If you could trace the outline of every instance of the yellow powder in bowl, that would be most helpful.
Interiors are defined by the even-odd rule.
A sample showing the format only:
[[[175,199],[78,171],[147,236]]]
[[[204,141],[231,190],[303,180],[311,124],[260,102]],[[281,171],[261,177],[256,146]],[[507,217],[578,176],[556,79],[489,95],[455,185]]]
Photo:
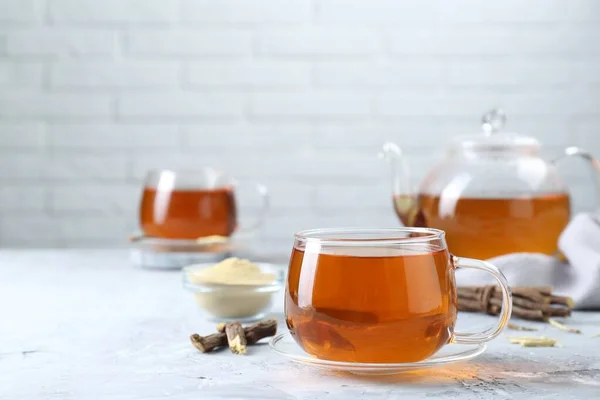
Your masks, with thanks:
[[[189,279],[194,283],[234,285],[266,285],[276,281],[276,276],[271,273],[264,272],[256,265],[246,259],[233,258],[229,258],[211,267],[200,270],[191,274]]]
[[[266,313],[271,307],[273,294],[280,289],[265,291],[257,291],[253,286],[271,285],[277,281],[277,276],[269,272],[263,272],[259,266],[245,259],[229,258],[213,266],[206,268],[189,272],[188,277],[189,281],[198,285],[223,285],[217,290],[206,292],[199,292],[195,293],[197,304],[208,313],[217,318],[241,319],[254,317]]]

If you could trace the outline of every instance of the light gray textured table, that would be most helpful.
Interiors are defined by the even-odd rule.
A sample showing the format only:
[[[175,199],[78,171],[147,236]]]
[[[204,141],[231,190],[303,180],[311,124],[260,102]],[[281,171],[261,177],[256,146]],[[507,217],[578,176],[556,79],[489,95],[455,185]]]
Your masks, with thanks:
[[[362,377],[339,373],[326,373],[279,358],[265,345],[252,347],[249,356],[235,356],[226,351],[202,355],[191,346],[188,337],[192,332],[205,333],[214,329],[214,325],[201,319],[190,294],[181,289],[179,272],[138,270],[130,267],[126,251],[0,251],[0,399],[247,399],[397,399],[453,398],[458,399],[600,399],[600,338],[591,338],[600,332],[600,313],[575,313],[568,323],[583,330],[583,335],[570,334],[545,325],[536,333],[559,339],[564,348],[522,348],[511,344],[502,336],[491,342],[486,353],[472,361],[443,368],[396,376]],[[480,328],[491,323],[491,317],[465,314],[459,317],[459,328]],[[524,332],[506,331],[508,335],[522,336]],[[274,314],[281,320],[281,304]]]

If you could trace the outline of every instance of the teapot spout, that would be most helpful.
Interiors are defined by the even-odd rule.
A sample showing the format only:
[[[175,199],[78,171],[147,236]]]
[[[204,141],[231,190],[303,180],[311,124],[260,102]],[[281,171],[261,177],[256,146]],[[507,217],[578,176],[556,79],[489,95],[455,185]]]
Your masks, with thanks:
[[[423,220],[421,221],[417,197],[413,187],[412,188],[408,161],[402,152],[401,148],[394,143],[388,142],[383,145],[382,150],[378,156],[389,161],[391,168],[391,172],[392,196],[394,209],[398,217],[405,226],[424,226]]]

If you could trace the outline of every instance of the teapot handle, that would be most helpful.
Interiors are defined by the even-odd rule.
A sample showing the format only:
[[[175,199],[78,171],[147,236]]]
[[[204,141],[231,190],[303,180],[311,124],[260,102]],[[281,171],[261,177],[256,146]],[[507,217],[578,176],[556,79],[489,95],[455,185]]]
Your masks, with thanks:
[[[552,164],[556,165],[560,162],[568,158],[573,157],[578,157],[582,158],[588,162],[591,168],[592,174],[592,178],[596,187],[597,197],[600,205],[600,160],[596,159],[592,154],[578,147],[569,147],[565,149],[564,154],[560,157],[552,161]]]

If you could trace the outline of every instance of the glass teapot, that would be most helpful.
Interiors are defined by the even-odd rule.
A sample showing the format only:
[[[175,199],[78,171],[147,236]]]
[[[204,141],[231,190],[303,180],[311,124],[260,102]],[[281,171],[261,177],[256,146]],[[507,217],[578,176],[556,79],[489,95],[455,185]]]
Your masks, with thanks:
[[[449,251],[468,257],[483,259],[514,252],[537,252],[551,255],[556,254],[558,237],[570,220],[570,201],[568,187],[556,169],[557,160],[547,162],[539,154],[540,144],[535,138],[502,131],[506,121],[506,115],[500,110],[493,110],[484,115],[481,134],[458,138],[451,143],[444,158],[428,172],[416,191],[412,188],[407,161],[398,146],[392,143],[385,143],[381,155],[390,161],[392,168],[392,180],[393,202],[396,213],[405,226],[430,227],[445,230]],[[568,147],[563,157],[578,156],[588,161],[592,169],[596,187],[600,194],[600,162],[587,153],[576,147]]]

